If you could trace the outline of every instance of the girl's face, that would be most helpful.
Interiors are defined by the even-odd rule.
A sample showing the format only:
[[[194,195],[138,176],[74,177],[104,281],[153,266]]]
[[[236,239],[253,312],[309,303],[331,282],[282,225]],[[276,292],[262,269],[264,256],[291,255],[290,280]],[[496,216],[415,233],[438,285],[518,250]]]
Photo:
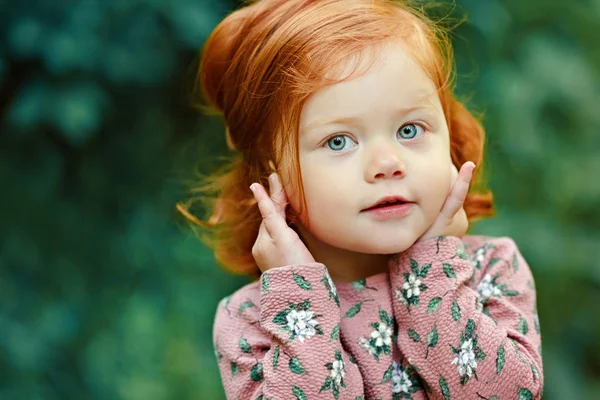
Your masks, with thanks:
[[[299,139],[299,158],[307,207],[300,216],[299,228],[305,241],[315,243],[321,248],[340,249],[369,254],[391,254],[406,250],[426,231],[436,218],[450,188],[451,178],[451,165],[448,128],[435,85],[410,55],[399,45],[386,46],[377,62],[366,74],[323,89],[308,99],[301,113]],[[388,196],[400,196],[412,203],[402,212],[387,216],[364,210]],[[292,208],[300,210],[301,199],[289,184],[294,176],[289,174],[283,179]]]

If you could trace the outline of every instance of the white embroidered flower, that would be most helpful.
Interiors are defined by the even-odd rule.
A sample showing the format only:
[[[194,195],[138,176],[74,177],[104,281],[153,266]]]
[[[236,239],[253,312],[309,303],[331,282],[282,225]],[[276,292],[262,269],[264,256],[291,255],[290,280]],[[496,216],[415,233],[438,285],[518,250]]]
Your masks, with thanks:
[[[419,286],[421,285],[421,280],[417,279],[415,275],[411,273],[408,278],[408,281],[404,283],[403,288],[406,292],[406,298],[408,299],[412,297],[413,296],[418,297],[420,294],[420,290]]]
[[[403,370],[399,363],[393,360],[392,366],[393,364],[392,377],[392,393],[401,393],[399,392],[409,393],[409,390],[412,384],[406,371]]]
[[[484,260],[486,248],[484,247],[480,247],[482,248],[477,249],[475,253],[471,256],[470,263],[471,263],[473,267],[475,267]]]
[[[376,349],[372,346],[371,345],[368,339],[362,336],[359,339],[359,343],[368,353],[368,354],[373,356],[376,352]]]
[[[485,276],[477,286],[477,290],[481,296],[480,301],[484,303],[492,296],[500,297],[502,294],[502,290],[492,283],[492,277],[487,273]]]
[[[315,335],[316,332],[315,327],[319,323],[314,319],[312,319],[314,312],[301,310],[302,311],[291,310],[287,315],[287,326],[300,341],[303,342],[305,338],[309,338]]]
[[[381,347],[384,345],[390,346],[392,341],[392,329],[384,323],[380,321],[378,328],[371,332],[371,337],[375,339],[375,347]]]
[[[475,359],[475,354],[473,350],[472,339],[468,339],[462,343],[461,347],[458,353],[456,354],[454,359],[451,363],[458,366],[458,372],[461,377],[466,375],[470,378],[477,367],[477,363]]]
[[[344,360],[335,360],[333,363],[333,367],[330,374],[335,383],[339,386],[344,378],[345,376],[345,365],[343,361]]]
[[[395,295],[398,301],[404,304],[408,303],[407,302],[403,295],[401,290],[400,289],[396,289],[395,291]]]

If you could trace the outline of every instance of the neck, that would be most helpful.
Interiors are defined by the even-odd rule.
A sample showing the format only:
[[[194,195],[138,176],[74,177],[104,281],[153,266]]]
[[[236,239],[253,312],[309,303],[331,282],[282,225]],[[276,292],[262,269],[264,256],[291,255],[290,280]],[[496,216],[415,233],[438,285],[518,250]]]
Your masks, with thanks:
[[[384,272],[388,272],[388,267],[389,255],[383,254],[371,254],[359,253],[330,246],[317,239],[313,236],[303,226],[298,225],[296,230],[312,255],[317,262],[324,264],[327,268],[331,277],[334,282],[351,282]]]

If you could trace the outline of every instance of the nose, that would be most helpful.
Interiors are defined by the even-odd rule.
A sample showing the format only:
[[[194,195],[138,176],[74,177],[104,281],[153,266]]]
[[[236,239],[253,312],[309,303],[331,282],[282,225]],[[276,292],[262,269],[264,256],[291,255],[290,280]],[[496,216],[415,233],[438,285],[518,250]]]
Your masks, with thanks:
[[[366,170],[366,180],[373,183],[385,179],[400,179],[404,177],[405,173],[405,166],[399,153],[398,149],[380,148],[379,150],[373,151],[368,162]]]

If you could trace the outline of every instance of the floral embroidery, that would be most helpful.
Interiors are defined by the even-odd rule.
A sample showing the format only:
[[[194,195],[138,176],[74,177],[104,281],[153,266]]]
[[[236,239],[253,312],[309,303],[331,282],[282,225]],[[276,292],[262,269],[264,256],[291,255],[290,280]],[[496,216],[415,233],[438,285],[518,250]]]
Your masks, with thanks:
[[[290,341],[296,338],[303,342],[316,334],[322,335],[323,331],[315,318],[319,317],[309,310],[310,306],[310,300],[308,299],[298,304],[289,303],[289,307],[279,312],[278,313],[273,320],[274,324],[282,326],[281,330],[286,331],[291,333]]]
[[[313,315],[313,312],[301,310],[303,311],[300,311],[293,310],[286,316],[287,320],[287,325],[291,332],[302,342],[303,342],[305,338],[309,338],[315,335],[316,332],[315,327],[319,323],[314,319],[312,319]]]
[[[487,243],[477,249],[471,256],[469,260],[472,266],[478,269],[481,269],[481,264],[485,258],[487,250],[496,248],[495,247],[495,246],[491,244]]]
[[[392,378],[391,376],[392,384],[392,393],[410,393],[410,389],[412,385],[412,383],[409,378],[409,375],[406,370],[402,369],[401,365],[397,362],[393,360],[392,367]]]
[[[387,354],[387,355],[391,354],[391,345],[393,341],[394,329],[395,322],[393,317],[390,317],[386,311],[379,309],[380,322],[374,322],[369,325],[375,329],[371,333],[369,339],[362,336],[359,339],[359,344],[371,355],[378,361],[381,353]]]
[[[455,352],[455,358],[451,363],[458,366],[459,375],[463,376],[466,375],[470,378],[477,367],[477,363],[475,360],[475,354],[473,350],[473,346],[472,339],[469,339],[462,342],[460,349],[456,354]]]
[[[495,297],[499,298],[503,296],[515,296],[519,294],[519,292],[515,290],[508,289],[507,284],[503,283],[500,284],[496,283],[497,279],[502,275],[498,274],[493,277],[487,273],[477,286],[477,291],[479,294],[479,300],[482,305],[486,304],[490,297]]]
[[[398,300],[409,308],[411,305],[416,306],[420,303],[419,297],[428,287],[418,278],[426,278],[431,267],[431,264],[423,265],[420,269],[417,262],[413,259],[410,260],[412,273],[404,273],[405,281],[401,289],[396,289],[395,293]]]
[[[495,278],[492,282],[492,277],[488,274],[486,274],[477,287],[477,291],[479,292],[480,296],[480,301],[485,304],[491,296],[500,297],[502,293],[499,287],[495,285]]]
[[[334,361],[329,363],[325,364],[325,366],[330,372],[320,390],[320,392],[327,391],[331,389],[334,397],[337,399],[339,398],[339,393],[340,387],[346,387],[344,382],[345,372],[345,364],[343,360],[341,351],[336,349],[334,356]]]
[[[382,384],[391,381],[392,385],[391,389],[392,393],[392,400],[408,399],[412,399],[412,394],[423,389],[422,383],[421,379],[417,373],[417,368],[410,364],[410,358],[407,365],[402,366],[402,360],[392,362],[383,377]]]
[[[477,346],[478,338],[474,333],[476,326],[475,322],[471,319],[469,319],[465,328],[464,335],[461,331],[459,338],[459,348],[454,348],[451,344],[450,346],[455,357],[450,364],[456,365],[461,379],[460,380],[461,385],[465,385],[473,375],[477,380],[476,370],[478,365],[477,362],[483,361],[486,357],[486,355],[481,348]]]

